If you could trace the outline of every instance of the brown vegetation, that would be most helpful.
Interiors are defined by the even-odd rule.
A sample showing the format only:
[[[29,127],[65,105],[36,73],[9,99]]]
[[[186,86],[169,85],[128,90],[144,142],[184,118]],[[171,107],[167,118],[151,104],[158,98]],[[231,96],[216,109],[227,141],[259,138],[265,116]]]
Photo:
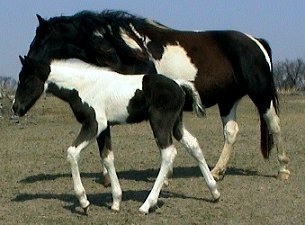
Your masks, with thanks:
[[[287,182],[276,180],[277,166],[276,155],[274,151],[269,161],[264,161],[259,151],[259,118],[253,105],[246,97],[241,103],[237,111],[240,129],[234,153],[225,178],[218,183],[222,197],[218,203],[214,203],[195,163],[182,148],[178,148],[178,154],[175,162],[174,175],[169,186],[163,188],[159,201],[159,207],[147,216],[139,215],[138,209],[147,196],[158,171],[160,160],[159,152],[154,142],[151,131],[147,123],[114,127],[112,133],[113,147],[116,159],[115,163],[123,191],[123,202],[119,213],[110,212],[111,190],[102,186],[100,177],[101,169],[99,155],[95,144],[84,150],[81,155],[80,166],[83,180],[89,199],[92,203],[88,217],[82,215],[82,211],[74,194],[69,164],[66,160],[66,150],[77,134],[79,128],[67,105],[51,97],[41,99],[29,114],[18,123],[13,123],[7,118],[0,119],[0,149],[1,153],[0,164],[0,199],[2,207],[0,211],[0,224],[143,224],[147,225],[154,224],[190,225],[205,224],[305,224],[304,204],[305,200],[305,138],[305,101],[302,95],[280,96],[281,110],[281,123],[286,148],[291,160],[289,167],[292,174]],[[191,113],[185,113],[185,124],[198,139],[203,149],[208,163],[213,166],[218,158],[223,144],[221,123],[216,107],[207,110],[207,117],[199,119]]]

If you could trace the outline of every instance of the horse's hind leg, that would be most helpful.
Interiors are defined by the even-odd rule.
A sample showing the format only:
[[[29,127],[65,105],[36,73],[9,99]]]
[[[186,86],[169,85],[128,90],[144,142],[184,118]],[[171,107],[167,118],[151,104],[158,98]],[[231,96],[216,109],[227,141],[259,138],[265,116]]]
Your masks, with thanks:
[[[273,141],[276,147],[277,151],[277,155],[280,166],[279,167],[278,175],[279,179],[286,180],[289,178],[290,172],[287,168],[289,160],[289,158],[288,158],[282,141],[280,125],[279,126],[279,121],[280,121],[278,116],[273,105],[273,101],[271,101],[270,106],[265,113],[261,113],[260,109],[260,113],[264,119],[267,125],[269,131],[273,137]]]
[[[182,120],[179,120],[175,125],[173,133],[174,137],[181,143],[192,157],[194,157],[199,164],[199,167],[207,184],[210,191],[214,199],[214,200],[218,200],[220,198],[220,194],[217,189],[217,185],[215,180],[213,177],[207,164],[201,149],[197,140],[194,136],[193,136],[183,127]]]
[[[109,177],[109,182],[111,185],[113,200],[112,207],[110,208],[114,211],[119,211],[122,196],[122,192],[117,175],[115,170],[114,163],[114,156],[111,147],[110,127],[109,126],[98,136],[97,141],[102,161],[104,167],[107,172],[107,176],[105,177]]]
[[[239,130],[238,125],[236,121],[236,109],[239,102],[240,101],[236,101],[231,107],[220,105],[219,104],[219,108],[223,125],[224,139],[224,146],[221,154],[216,165],[211,172],[212,172],[213,176],[216,180],[218,180],[222,179],[225,173],[235,141],[236,141],[236,137]]]

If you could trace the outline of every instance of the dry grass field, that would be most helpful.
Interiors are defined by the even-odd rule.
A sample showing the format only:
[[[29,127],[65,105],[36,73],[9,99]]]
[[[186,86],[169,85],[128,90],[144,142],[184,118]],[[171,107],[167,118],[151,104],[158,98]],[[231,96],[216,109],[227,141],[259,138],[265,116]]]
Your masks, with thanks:
[[[52,97],[40,100],[25,118],[16,123],[6,118],[0,118],[0,204],[0,224],[112,224],[145,225],[158,224],[181,225],[220,224],[284,224],[305,224],[305,96],[301,95],[280,96],[281,110],[281,125],[286,148],[291,160],[289,167],[292,177],[286,182],[276,180],[277,168],[276,151],[273,151],[269,161],[264,161],[259,151],[259,118],[255,108],[248,98],[243,99],[238,109],[238,119],[240,131],[226,176],[218,185],[221,196],[219,203],[214,203],[194,160],[179,146],[173,176],[169,186],[163,188],[159,199],[158,208],[148,215],[139,214],[138,209],[147,196],[157,174],[160,162],[160,155],[152,136],[148,123],[112,127],[112,136],[116,167],[123,192],[123,199],[120,212],[114,213],[109,209],[111,202],[111,189],[101,186],[101,166],[96,144],[91,145],[81,153],[80,167],[83,182],[91,204],[89,216],[84,216],[73,191],[70,167],[66,159],[66,150],[77,134],[79,127],[67,105]],[[191,113],[185,113],[185,125],[198,139],[208,163],[212,166],[216,163],[223,145],[222,128],[217,109],[215,106],[207,110],[207,118],[197,118]]]

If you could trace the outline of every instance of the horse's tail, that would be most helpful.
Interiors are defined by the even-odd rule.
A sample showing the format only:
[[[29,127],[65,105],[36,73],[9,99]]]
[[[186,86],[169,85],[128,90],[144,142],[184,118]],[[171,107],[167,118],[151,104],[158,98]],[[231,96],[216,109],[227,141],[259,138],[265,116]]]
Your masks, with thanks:
[[[261,135],[261,151],[264,158],[267,159],[269,158],[270,154],[274,144],[274,139],[273,135],[270,131],[265,120],[261,114],[260,115]],[[267,52],[270,59],[271,67],[270,71],[271,79],[271,84],[270,89],[269,89],[273,106],[277,115],[279,114],[279,102],[277,93],[274,81],[273,75],[272,54],[271,48],[267,41],[263,39],[259,38],[256,38],[262,45],[265,49]]]
[[[193,111],[195,111],[197,116],[200,117],[205,116],[205,108],[202,103],[201,100],[200,96],[198,92],[195,88],[192,82],[183,80],[176,80],[176,81],[180,86],[183,90],[187,96],[189,96],[192,100],[192,105]]]

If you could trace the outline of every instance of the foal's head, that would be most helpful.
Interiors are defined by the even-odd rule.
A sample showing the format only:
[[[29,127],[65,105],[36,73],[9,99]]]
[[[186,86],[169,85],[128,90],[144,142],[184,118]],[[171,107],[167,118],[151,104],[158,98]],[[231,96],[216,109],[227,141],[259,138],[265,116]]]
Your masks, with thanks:
[[[22,64],[22,68],[19,74],[19,80],[17,89],[13,106],[14,113],[19,116],[25,115],[27,111],[31,108],[44,91],[44,85],[50,72],[50,67],[48,63],[34,60],[26,56],[23,58],[19,57]]]

